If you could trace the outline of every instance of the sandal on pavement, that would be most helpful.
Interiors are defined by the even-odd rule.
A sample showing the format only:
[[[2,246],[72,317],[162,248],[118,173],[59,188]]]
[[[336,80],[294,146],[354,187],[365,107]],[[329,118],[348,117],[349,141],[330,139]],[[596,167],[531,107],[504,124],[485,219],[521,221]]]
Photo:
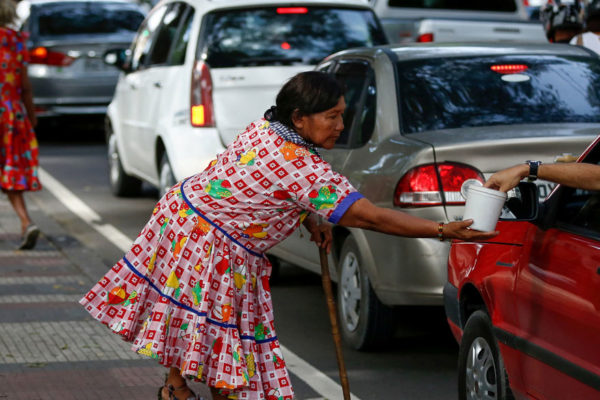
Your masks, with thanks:
[[[158,400],[203,400],[203,398],[197,395],[186,386],[185,382],[183,385],[177,388],[174,388],[173,385],[165,385],[159,388],[158,393]],[[189,396],[185,399],[180,399],[175,396],[174,392],[188,388],[192,392],[192,396]],[[167,398],[163,397],[163,393],[165,390],[169,393]]]
[[[20,250],[26,250],[34,248],[36,244],[40,231],[38,227],[33,224],[27,225],[27,227],[23,235],[21,243],[18,248]]]

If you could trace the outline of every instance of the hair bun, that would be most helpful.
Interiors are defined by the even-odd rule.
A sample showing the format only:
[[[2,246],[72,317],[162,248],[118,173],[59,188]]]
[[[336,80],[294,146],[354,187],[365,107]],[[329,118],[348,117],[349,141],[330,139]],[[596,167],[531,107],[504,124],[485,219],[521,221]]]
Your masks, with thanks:
[[[278,120],[277,111],[277,106],[272,106],[267,110],[266,110],[264,114],[264,118],[268,121],[272,122]]]

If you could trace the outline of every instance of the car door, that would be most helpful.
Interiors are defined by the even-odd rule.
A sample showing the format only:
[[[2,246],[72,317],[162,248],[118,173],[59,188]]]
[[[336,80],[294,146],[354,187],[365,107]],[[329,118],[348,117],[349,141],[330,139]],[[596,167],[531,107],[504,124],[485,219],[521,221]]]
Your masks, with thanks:
[[[147,114],[146,110],[147,104],[144,98],[144,87],[147,80],[146,74],[150,72],[146,66],[148,55],[152,46],[153,39],[162,18],[167,10],[167,5],[154,9],[140,27],[132,46],[129,64],[129,70],[121,79],[117,88],[116,97],[118,101],[118,110],[120,117],[120,145],[122,149],[122,158],[127,167],[127,170],[145,178],[146,174],[141,173],[147,157],[139,148],[139,143],[144,125],[143,121]]]
[[[532,397],[547,399],[579,398],[584,399],[598,398],[600,394],[600,352],[599,348],[600,328],[600,192],[562,187],[550,198],[547,229],[538,228],[532,238],[529,263],[523,266],[519,276],[516,291],[519,320],[522,339],[521,350],[529,356],[523,358],[521,369],[524,382]],[[600,158],[600,148],[587,159],[596,164]]]
[[[158,172],[155,155],[156,147],[156,136],[162,132],[157,131],[158,120],[170,110],[169,106],[174,93],[181,93],[173,90],[177,85],[176,79],[181,80],[181,69],[184,62],[191,21],[192,11],[190,7],[182,2],[176,2],[169,5],[153,35],[151,46],[146,58],[145,68],[138,81],[137,96],[139,111],[135,141],[136,158],[140,160],[138,173],[152,182],[156,182]]]

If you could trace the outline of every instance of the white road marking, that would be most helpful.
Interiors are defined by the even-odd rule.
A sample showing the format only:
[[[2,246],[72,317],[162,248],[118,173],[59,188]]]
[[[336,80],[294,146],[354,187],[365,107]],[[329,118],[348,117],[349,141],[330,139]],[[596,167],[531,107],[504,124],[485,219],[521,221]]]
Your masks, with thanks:
[[[49,191],[68,209],[84,221],[118,248],[124,252],[128,251],[133,240],[127,236],[111,224],[103,223],[101,217],[84,202],[46,171],[42,168],[39,168],[40,178],[43,183],[45,188]],[[342,392],[341,386],[322,372],[301,358],[281,344],[282,351],[288,369],[325,399],[330,399],[339,398]],[[361,400],[352,394],[352,400]]]
[[[39,168],[40,178],[46,188],[66,207],[72,212],[84,221],[118,248],[124,252],[128,251],[133,241],[119,230],[110,224],[103,223],[100,215],[99,215],[84,202],[80,199],[56,179],[42,168]]]

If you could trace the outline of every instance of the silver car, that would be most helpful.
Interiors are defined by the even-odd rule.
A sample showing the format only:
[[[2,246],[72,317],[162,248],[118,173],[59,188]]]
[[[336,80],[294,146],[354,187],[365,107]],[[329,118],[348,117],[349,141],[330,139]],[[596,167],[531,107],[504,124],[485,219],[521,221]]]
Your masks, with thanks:
[[[143,20],[145,11],[139,4],[118,0],[33,0],[20,4],[20,12],[26,14],[21,30],[29,32],[28,49],[31,57],[28,71],[32,85],[37,117],[51,117],[65,115],[82,115],[105,114],[108,103],[111,101],[120,71],[116,68],[103,62],[103,54],[106,50],[117,47],[127,47],[133,39],[138,27]]]
[[[326,58],[317,68],[335,74],[347,87],[346,97],[345,130],[335,149],[322,152],[334,169],[347,176],[357,189],[378,206],[393,208],[417,216],[444,222],[462,219],[464,208],[460,187],[465,180],[473,178],[482,181],[497,170],[528,160],[540,160],[545,163],[573,161],[600,132],[600,58],[581,47],[552,44],[530,45],[471,44],[467,45],[433,44],[346,50]],[[332,276],[337,277],[338,303],[342,334],[347,343],[358,349],[365,349],[381,343],[392,331],[392,305],[443,305],[442,291],[447,278],[446,266],[449,243],[436,240],[395,237],[369,231],[335,226],[333,250],[330,259]],[[296,233],[271,251],[272,256],[320,273],[318,252],[313,243]],[[549,182],[539,182],[540,194],[545,197],[553,187]]]

